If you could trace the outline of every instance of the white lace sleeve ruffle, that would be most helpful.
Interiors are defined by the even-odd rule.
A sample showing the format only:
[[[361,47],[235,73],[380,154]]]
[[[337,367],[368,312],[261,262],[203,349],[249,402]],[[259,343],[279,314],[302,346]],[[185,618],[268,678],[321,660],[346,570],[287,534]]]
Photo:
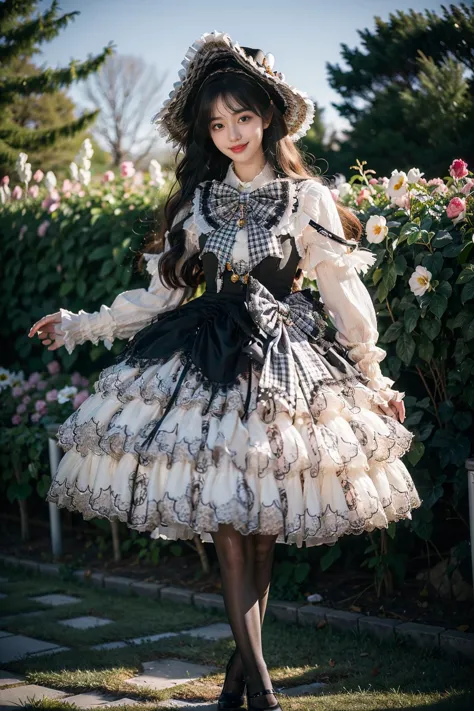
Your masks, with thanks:
[[[344,231],[333,197],[327,187],[315,181],[309,181],[301,187],[299,206],[292,228],[301,258],[299,266],[308,277],[316,279],[322,301],[337,330],[336,339],[349,350],[349,356],[360,371],[370,379],[368,386],[379,394],[383,401],[401,400],[405,394],[391,388],[394,381],[382,374],[379,363],[386,357],[386,351],[376,345],[378,336],[376,313],[370,294],[359,276],[358,272],[365,273],[373,264],[376,258],[372,252],[356,248],[353,252],[345,245],[324,236],[309,225],[310,218],[343,239]]]
[[[105,347],[110,349],[115,338],[128,339],[147,325],[156,315],[176,308],[182,301],[186,288],[169,289],[161,281],[158,271],[158,262],[164,252],[157,254],[145,253],[146,268],[151,277],[149,287],[125,291],[117,295],[111,306],[102,305],[98,311],[91,313],[81,310],[77,314],[60,307],[61,321],[55,325],[56,340],[63,343],[70,355],[76,346],[89,340],[96,345],[103,339]],[[186,249],[177,266],[178,272],[186,259],[198,250],[196,233],[191,229],[186,234]],[[172,224],[176,224],[183,216],[183,211],[179,212]],[[165,238],[165,252],[170,248],[167,231]]]

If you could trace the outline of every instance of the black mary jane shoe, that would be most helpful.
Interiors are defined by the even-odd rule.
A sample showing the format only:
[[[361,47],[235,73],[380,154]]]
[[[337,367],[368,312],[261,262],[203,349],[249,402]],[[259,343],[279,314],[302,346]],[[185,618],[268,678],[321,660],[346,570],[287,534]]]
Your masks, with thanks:
[[[243,707],[246,685],[244,678],[242,677],[242,693],[240,694],[236,692],[226,692],[222,691],[218,699],[217,706],[218,711],[238,711]],[[227,676],[235,656],[236,649],[229,659],[226,668],[226,676]]]
[[[249,695],[247,692],[247,711],[283,711],[279,703],[273,706],[269,706],[264,709],[255,706],[250,703],[250,699],[260,696],[265,695],[276,694],[275,690],[273,688],[269,689],[265,689],[261,691]]]

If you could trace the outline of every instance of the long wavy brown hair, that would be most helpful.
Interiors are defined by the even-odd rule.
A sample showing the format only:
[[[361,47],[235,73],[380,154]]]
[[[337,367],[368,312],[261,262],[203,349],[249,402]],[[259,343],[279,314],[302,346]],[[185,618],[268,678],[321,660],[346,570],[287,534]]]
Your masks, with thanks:
[[[246,74],[230,72],[213,74],[203,83],[192,108],[192,120],[185,145],[178,147],[177,160],[182,149],[183,154],[176,169],[176,181],[172,186],[164,207],[163,219],[159,220],[160,228],[151,232],[142,252],[161,253],[164,249],[164,238],[167,231],[170,248],[164,253],[159,262],[159,274],[162,282],[170,288],[189,287],[196,288],[203,280],[202,264],[197,253],[178,265],[185,252],[185,232],[182,226],[191,209],[193,196],[199,183],[205,180],[216,179],[222,181],[225,177],[231,160],[217,149],[210,135],[209,126],[215,101],[220,97],[230,111],[250,110],[265,120],[271,117],[271,122],[263,135],[262,147],[264,155],[278,177],[289,177],[293,179],[312,179],[325,183],[323,178],[313,174],[306,164],[300,151],[288,135],[284,118],[275,101],[271,102],[270,94],[257,80]],[[352,212],[343,205],[336,203],[346,238],[360,240],[362,225]],[[185,207],[189,207],[186,216],[173,224],[177,215]],[[255,49],[243,48],[249,54],[256,53]]]

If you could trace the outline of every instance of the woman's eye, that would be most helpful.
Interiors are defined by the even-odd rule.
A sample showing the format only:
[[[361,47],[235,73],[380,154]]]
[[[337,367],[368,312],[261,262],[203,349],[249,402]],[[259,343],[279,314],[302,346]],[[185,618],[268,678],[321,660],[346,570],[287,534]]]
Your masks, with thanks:
[[[249,116],[243,116],[239,118],[243,119],[247,119],[249,120],[252,118]]]

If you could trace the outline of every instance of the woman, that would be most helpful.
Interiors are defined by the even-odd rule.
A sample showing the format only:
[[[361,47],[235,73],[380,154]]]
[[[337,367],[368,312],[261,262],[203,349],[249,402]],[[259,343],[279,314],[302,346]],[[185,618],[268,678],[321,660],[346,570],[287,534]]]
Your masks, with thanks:
[[[315,113],[312,102],[273,70],[273,56],[234,43],[227,35],[213,32],[202,36],[187,52],[177,85],[154,119],[163,134],[185,153],[176,171],[179,189],[165,205],[165,233],[143,253],[152,279],[149,288],[125,292],[95,313],[61,311],[43,318],[31,328],[51,351],[64,344],[69,352],[86,340],[104,340],[108,348],[116,337],[130,339],[114,364],[101,372],[93,393],[61,426],[57,439],[65,451],[47,499],[82,513],[85,518],[98,516],[125,521],[131,528],[170,538],[192,538],[196,533],[216,546],[226,607],[237,649],[229,661],[219,709],[239,708],[246,686],[250,709],[279,709],[262,652],[261,631],[269,591],[275,542],[308,546],[335,543],[343,534],[360,534],[410,516],[421,501],[401,457],[409,450],[413,435],[404,427],[403,393],[391,389],[393,381],[381,374],[379,363],[386,353],[376,346],[378,335],[373,303],[358,274],[373,265],[375,255],[358,247],[362,225],[348,209],[335,204],[329,189],[306,169],[294,142],[307,133]],[[322,301],[310,290],[295,290],[301,274],[316,280]],[[189,300],[204,279],[207,288],[201,297]]]

